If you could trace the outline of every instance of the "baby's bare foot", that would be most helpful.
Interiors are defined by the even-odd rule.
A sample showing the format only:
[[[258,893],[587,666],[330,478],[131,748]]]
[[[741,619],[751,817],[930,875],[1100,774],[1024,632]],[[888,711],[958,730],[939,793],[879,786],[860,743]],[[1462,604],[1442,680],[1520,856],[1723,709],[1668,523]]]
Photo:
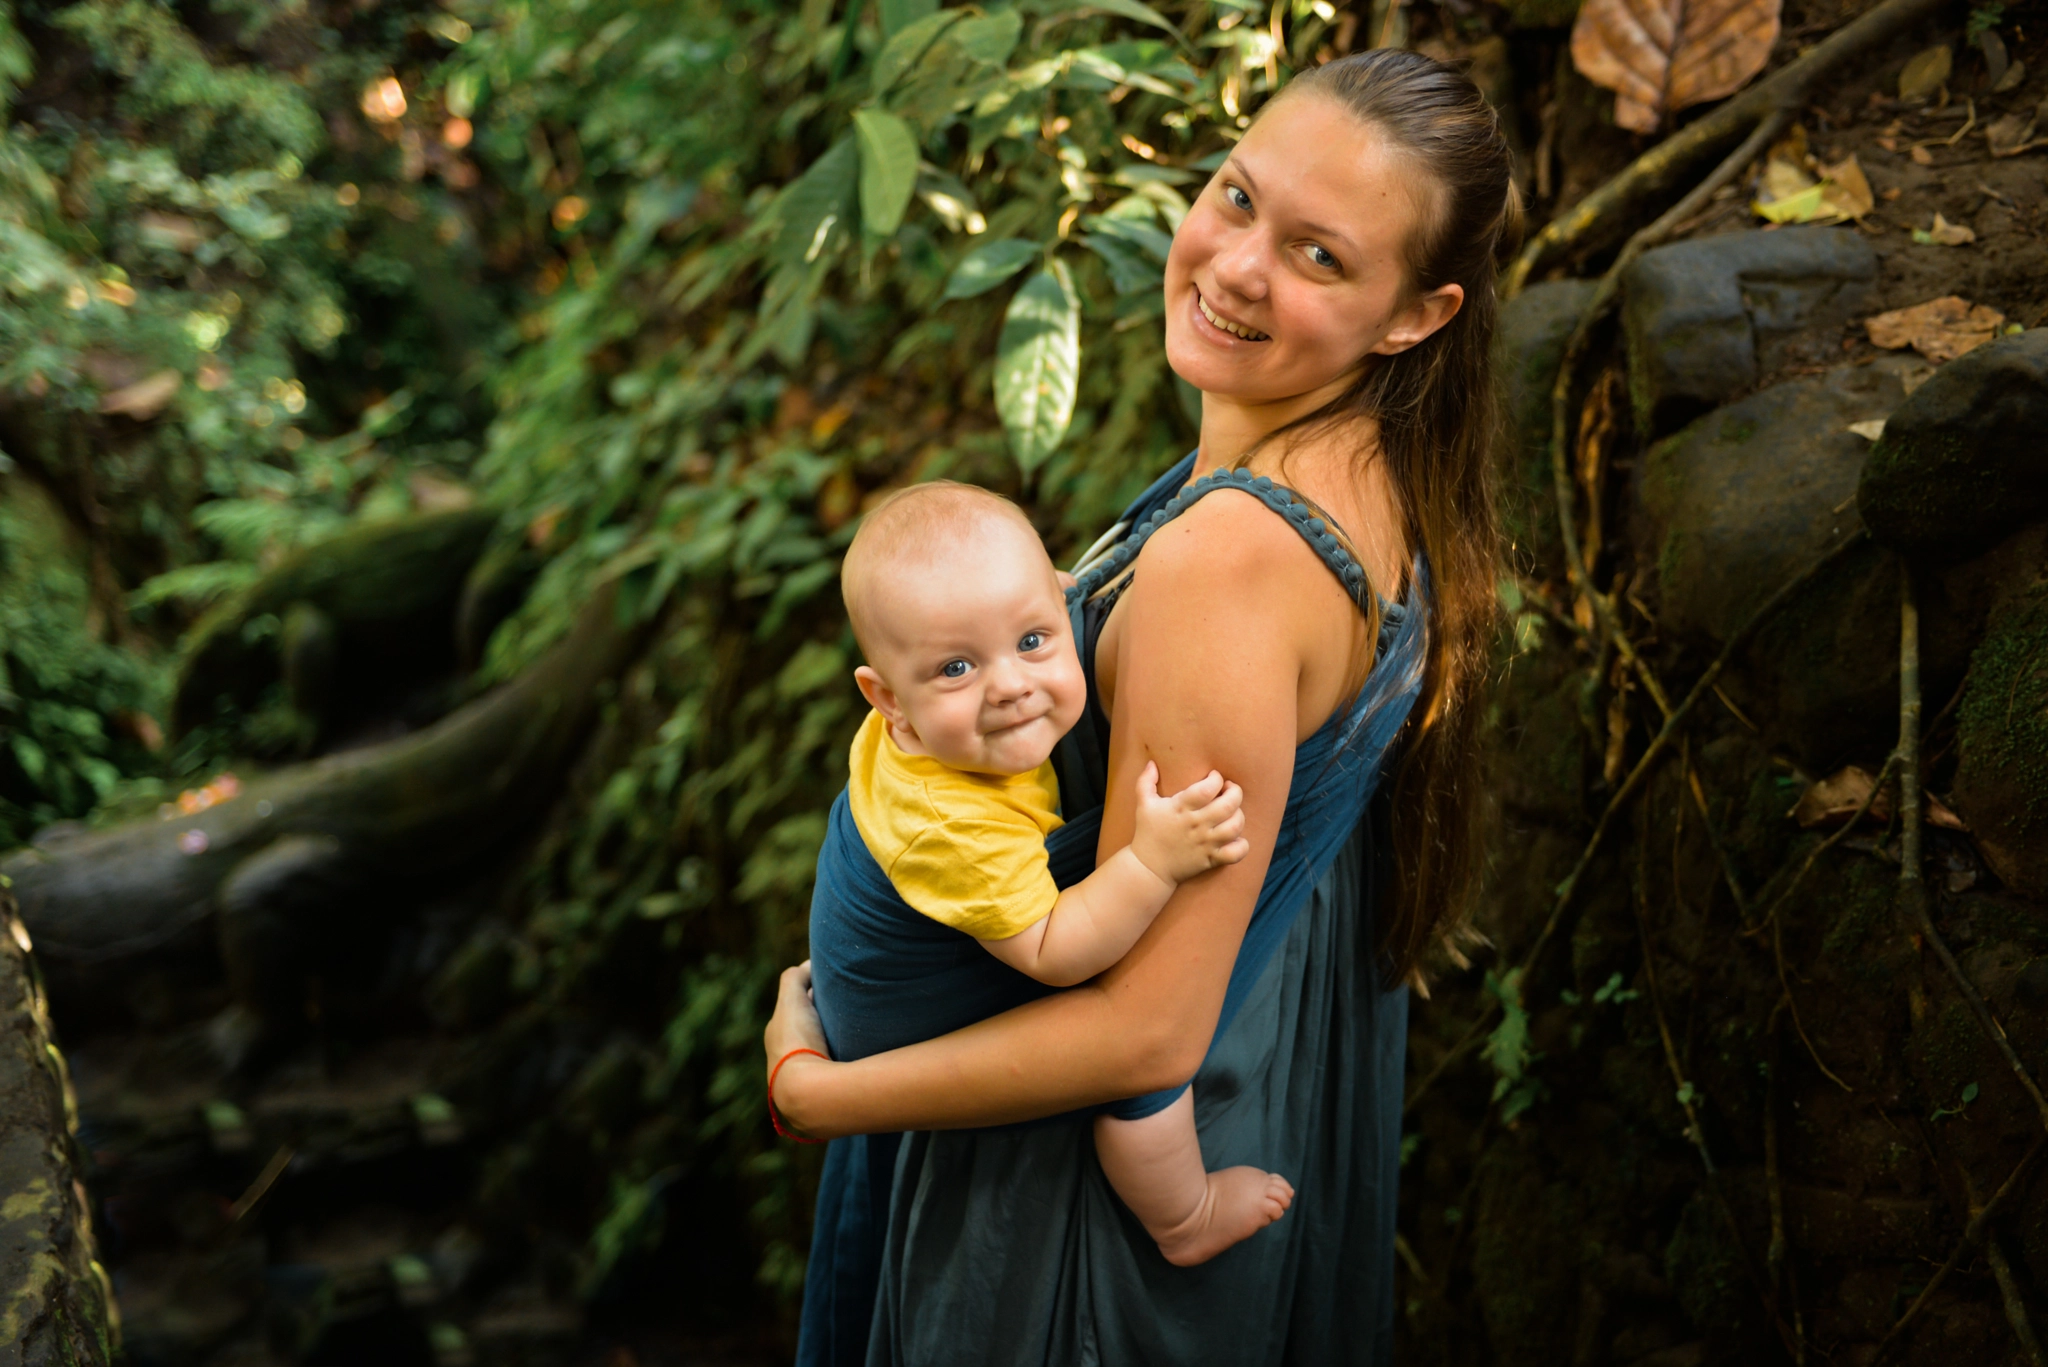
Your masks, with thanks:
[[[1207,1173],[1204,1197],[1195,1211],[1173,1228],[1156,1234],[1158,1246],[1167,1260],[1177,1266],[1193,1266],[1206,1261],[1280,1218],[1290,1207],[1295,1191],[1285,1178],[1247,1165]]]

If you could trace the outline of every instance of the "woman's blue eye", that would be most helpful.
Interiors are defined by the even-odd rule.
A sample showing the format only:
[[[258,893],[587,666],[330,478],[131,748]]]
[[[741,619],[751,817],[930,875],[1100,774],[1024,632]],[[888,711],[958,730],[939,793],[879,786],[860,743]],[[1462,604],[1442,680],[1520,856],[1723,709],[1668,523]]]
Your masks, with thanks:
[[[1045,638],[1041,633],[1032,632],[1024,635],[1018,643],[1018,648],[1021,653],[1032,653],[1041,648],[1045,643]]]
[[[958,659],[947,661],[941,668],[941,672],[944,677],[951,679],[961,678],[969,671],[968,662]]]
[[[1311,258],[1318,267],[1333,268],[1338,264],[1333,255],[1319,246],[1311,245],[1309,252]]]
[[[1225,196],[1233,206],[1243,211],[1248,211],[1251,207],[1251,202],[1248,194],[1239,187],[1235,186],[1225,186]]]

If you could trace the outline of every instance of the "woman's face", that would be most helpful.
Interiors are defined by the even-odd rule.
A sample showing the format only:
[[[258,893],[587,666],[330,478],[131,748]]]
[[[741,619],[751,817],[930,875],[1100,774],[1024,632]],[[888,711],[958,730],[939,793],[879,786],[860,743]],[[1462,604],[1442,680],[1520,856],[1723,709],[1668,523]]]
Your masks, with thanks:
[[[1408,290],[1403,252],[1428,187],[1417,184],[1417,170],[1389,152],[1381,135],[1331,98],[1310,92],[1280,101],[1253,125],[1196,200],[1175,237],[1165,271],[1166,353],[1174,372],[1207,395],[1255,405],[1336,393],[1353,380],[1372,354],[1393,354],[1416,344],[1455,315],[1463,296],[1455,284],[1418,297]]]

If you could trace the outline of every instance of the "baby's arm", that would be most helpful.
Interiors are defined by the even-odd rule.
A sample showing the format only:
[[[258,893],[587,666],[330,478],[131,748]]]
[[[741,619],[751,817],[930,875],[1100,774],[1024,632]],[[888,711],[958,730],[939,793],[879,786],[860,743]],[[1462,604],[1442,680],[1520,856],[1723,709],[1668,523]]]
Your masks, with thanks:
[[[1051,912],[1013,937],[980,942],[1002,962],[1047,985],[1062,987],[1085,981],[1122,958],[1159,913],[1180,883],[1209,869],[1242,861],[1247,852],[1241,790],[1214,771],[1170,798],[1159,793],[1157,765],[1148,763],[1138,780],[1136,827],[1131,843],[1117,851],[1084,880],[1060,894]]]

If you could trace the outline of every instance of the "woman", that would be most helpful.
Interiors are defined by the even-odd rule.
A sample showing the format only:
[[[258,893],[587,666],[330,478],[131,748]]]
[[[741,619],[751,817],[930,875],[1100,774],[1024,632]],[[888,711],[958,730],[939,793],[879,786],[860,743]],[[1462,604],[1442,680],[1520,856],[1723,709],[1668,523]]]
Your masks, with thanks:
[[[1116,554],[1083,577],[1075,600],[1096,717],[1068,738],[1060,778],[1069,824],[1113,851],[1130,839],[1132,774],[1153,760],[1168,791],[1216,768],[1243,785],[1251,857],[1186,883],[1128,957],[1098,979],[917,1045],[846,1063],[788,1051],[825,1048],[803,968],[788,971],[765,1040],[780,1117],[811,1137],[890,1136],[835,1146],[821,1198],[800,1359],[807,1363],[1384,1363],[1391,1341],[1393,1224],[1408,980],[1424,947],[1450,929],[1472,871],[1475,703],[1492,628],[1498,553],[1488,473],[1495,270],[1515,248],[1520,214],[1496,118],[1465,77],[1413,53],[1385,51],[1345,58],[1299,76],[1261,115],[1192,207],[1175,239],[1165,277],[1168,361],[1204,394],[1201,447],[1141,500]],[[1192,1077],[1208,1164],[1253,1163],[1290,1177],[1300,1195],[1288,1217],[1199,1269],[1168,1267],[1094,1166],[1085,1107],[1182,1086]],[[1400,748],[1381,822],[1366,813],[1397,729]]]

